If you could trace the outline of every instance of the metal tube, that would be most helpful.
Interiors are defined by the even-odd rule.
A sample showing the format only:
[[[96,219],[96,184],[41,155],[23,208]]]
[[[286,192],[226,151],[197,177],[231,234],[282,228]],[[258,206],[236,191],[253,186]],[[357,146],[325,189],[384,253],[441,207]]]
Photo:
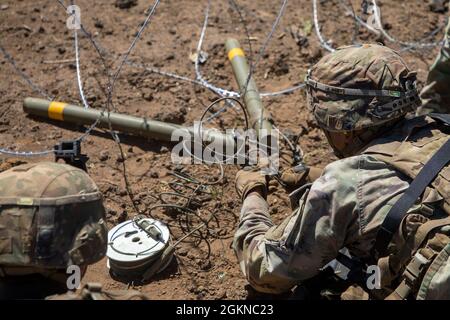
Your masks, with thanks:
[[[237,83],[241,94],[244,94],[243,98],[250,120],[252,128],[255,129],[258,134],[260,129],[265,129],[267,133],[270,133],[272,126],[270,119],[263,106],[260,95],[253,77],[251,77],[247,83],[250,69],[244,53],[239,43],[236,39],[227,39],[225,44],[228,55],[228,59],[230,60]],[[245,91],[246,84],[247,86]]]
[[[57,102],[34,98],[25,98],[23,108],[27,114],[43,117],[54,120],[83,125],[91,125],[99,118],[98,128],[109,128],[108,112],[97,110],[91,108],[87,109],[82,107],[61,102]],[[185,127],[180,125],[122,114],[110,112],[109,119],[114,130],[135,134],[144,137],[165,141],[172,141],[172,136],[176,130],[185,130],[192,138],[199,135],[195,132],[193,127]],[[224,134],[216,130],[210,129],[200,131],[204,142],[210,143],[213,142],[218,143],[222,142],[224,146],[235,146],[234,136],[229,134]],[[199,136],[198,140],[202,139]]]

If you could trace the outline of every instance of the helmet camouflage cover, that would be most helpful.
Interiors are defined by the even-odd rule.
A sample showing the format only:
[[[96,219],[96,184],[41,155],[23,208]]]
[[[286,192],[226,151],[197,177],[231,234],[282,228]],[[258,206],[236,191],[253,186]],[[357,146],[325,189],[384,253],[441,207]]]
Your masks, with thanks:
[[[399,118],[420,106],[420,100],[415,85],[416,73],[410,71],[398,53],[384,46],[371,44],[340,47],[334,52],[324,57],[308,71],[306,82],[308,90],[308,100],[309,106],[320,126],[329,131],[352,131],[380,125],[394,119]]]
[[[105,256],[107,245],[107,230],[104,219],[105,213],[101,194],[93,180],[83,171],[74,167],[64,164],[46,162],[44,163],[22,165],[0,173],[0,268],[11,268],[24,267],[40,269],[64,269],[71,265],[86,266],[96,262]]]

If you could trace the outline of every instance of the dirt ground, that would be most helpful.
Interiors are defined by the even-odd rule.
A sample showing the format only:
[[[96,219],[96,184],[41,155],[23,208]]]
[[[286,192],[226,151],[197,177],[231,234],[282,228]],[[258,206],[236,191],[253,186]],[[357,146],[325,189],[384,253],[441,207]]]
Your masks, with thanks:
[[[199,209],[200,216],[205,217],[214,211],[216,219],[211,222],[212,232],[199,245],[189,238],[177,247],[176,260],[162,273],[145,284],[129,283],[110,277],[105,259],[90,267],[83,282],[102,282],[107,289],[123,289],[133,286],[155,299],[240,299],[259,297],[247,285],[230,246],[240,207],[233,184],[237,166],[227,165],[223,182],[208,188],[211,193]],[[82,105],[77,85],[73,33],[66,28],[67,13],[56,1],[0,0],[0,44],[13,58],[20,69],[56,100]],[[113,101],[118,112],[190,125],[200,117],[205,107],[217,97],[205,88],[125,65],[116,83]],[[194,63],[188,58],[196,49],[204,17],[207,1],[181,0],[177,1],[162,1],[149,25],[131,53],[129,60],[195,79]],[[302,82],[308,68],[327,53],[320,45],[313,28],[312,0],[294,0],[289,2],[284,15],[255,71],[255,78],[261,91],[277,91]],[[40,97],[18,74],[0,52],[0,148],[24,151],[50,150],[58,141],[78,138],[84,131],[82,127],[29,117],[21,109],[25,97]],[[171,145],[136,137],[120,134],[128,176],[135,201],[140,211],[149,214],[149,208],[157,203],[153,196],[168,190],[168,183],[175,179],[170,173],[177,169],[171,162],[170,151]],[[75,2],[81,9],[82,23],[107,53],[106,62],[111,71],[117,69],[120,55],[125,53],[153,2],[140,0],[129,8],[118,8],[113,1],[94,1],[80,0]],[[107,131],[94,130],[82,145],[82,151],[89,156],[88,171],[104,194],[109,228],[136,215],[125,188],[122,161],[117,147]],[[224,48],[225,38],[232,37],[239,39],[250,57],[245,30],[237,13],[227,1],[212,1],[210,16],[203,47],[209,58],[201,67],[203,76],[210,82],[222,88],[236,90],[236,84]],[[301,135],[300,144],[309,165],[324,166],[335,159],[322,134],[314,125],[307,112],[305,91],[298,90],[291,94],[278,97],[264,98],[263,102],[282,131]],[[406,42],[421,39],[445,23],[447,12],[432,12],[424,0],[379,0],[385,29],[396,38]],[[355,40],[361,42],[383,42],[362,27],[355,33],[354,21],[337,1],[323,0],[319,2],[319,18],[323,34],[335,47],[350,44]],[[88,103],[93,108],[104,108],[106,79],[102,64],[91,43],[80,33],[81,76]],[[238,1],[250,35],[254,57],[258,54],[283,1]],[[417,50],[406,50],[402,54],[412,69],[417,71],[420,87],[425,82],[428,68],[438,52],[437,48]],[[273,218],[277,223],[289,214],[288,200],[282,188],[278,187],[269,198]],[[175,210],[152,210],[153,215],[170,225],[174,240],[181,237],[184,231],[178,226],[186,221]],[[200,181],[211,181],[220,174],[217,166],[187,165],[183,169]],[[227,129],[242,123],[242,114],[232,110],[221,115],[213,124],[216,128]],[[52,161],[54,156],[18,158],[0,155],[0,171],[23,162]],[[361,0],[351,1],[359,14]],[[442,36],[442,30],[428,41],[438,41]],[[399,50],[399,44],[385,43]]]

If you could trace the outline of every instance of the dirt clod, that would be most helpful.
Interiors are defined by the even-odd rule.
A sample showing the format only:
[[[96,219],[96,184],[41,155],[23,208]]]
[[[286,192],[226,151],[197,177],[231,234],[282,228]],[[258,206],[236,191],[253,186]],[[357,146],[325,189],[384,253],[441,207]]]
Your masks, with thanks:
[[[117,7],[121,9],[128,9],[137,5],[138,1],[136,0],[116,0],[115,5]]]

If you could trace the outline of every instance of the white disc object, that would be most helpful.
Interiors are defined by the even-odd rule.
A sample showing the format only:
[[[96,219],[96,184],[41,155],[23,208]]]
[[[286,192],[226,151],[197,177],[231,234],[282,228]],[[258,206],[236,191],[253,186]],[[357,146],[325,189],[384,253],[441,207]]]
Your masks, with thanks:
[[[119,273],[127,272],[128,273],[141,272],[143,268],[157,259],[164,249],[168,246],[170,236],[169,229],[162,222],[149,218],[145,218],[139,221],[144,221],[152,227],[159,234],[158,238],[152,236],[144,230],[133,220],[126,221],[118,225],[109,231],[108,236],[108,246],[107,253],[108,261],[107,265]]]

